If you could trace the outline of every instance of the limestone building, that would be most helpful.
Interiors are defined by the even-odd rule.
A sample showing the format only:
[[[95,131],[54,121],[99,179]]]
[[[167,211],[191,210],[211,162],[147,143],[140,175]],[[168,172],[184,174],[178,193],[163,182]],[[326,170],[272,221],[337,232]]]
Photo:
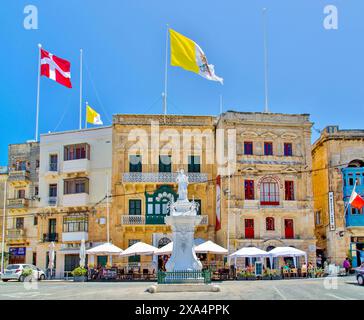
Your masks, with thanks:
[[[254,246],[268,251],[275,247],[282,246],[292,246],[307,252],[309,261],[315,262],[316,254],[316,240],[314,236],[314,223],[311,169],[311,123],[308,115],[240,112],[228,111],[220,116],[217,125],[217,129],[236,129],[236,161],[231,172],[230,185],[230,204],[228,200],[228,175],[221,175],[221,229],[217,231],[217,239],[219,244],[229,247],[230,253],[245,246]]]
[[[38,241],[37,234],[37,226],[38,222],[37,218],[34,214],[39,204],[39,188],[38,184],[39,162],[39,142],[25,142],[27,143],[13,144],[9,145],[8,150],[8,175],[6,233],[6,241],[9,254],[9,263],[27,263],[36,264],[37,260],[36,249]]]
[[[112,157],[113,167],[112,192],[113,196],[112,205],[112,239],[114,244],[124,249],[138,241],[142,241],[160,248],[172,240],[170,227],[166,225],[164,219],[168,212],[168,204],[171,199],[177,200],[177,185],[175,181],[178,169],[183,168],[189,178],[188,196],[200,204],[198,213],[204,216],[201,223],[196,229],[195,238],[215,240],[215,195],[214,191],[215,167],[211,155],[214,150],[215,117],[206,116],[148,115],[128,115],[120,114],[113,117],[113,150]],[[152,257],[130,257],[126,263],[152,262]],[[158,262],[155,256],[154,265]]]
[[[342,265],[344,259],[348,256],[353,259],[351,264],[355,267],[364,261],[364,211],[353,208],[347,205],[356,180],[356,192],[364,197],[364,130],[347,130],[341,129],[337,126],[328,126],[322,131],[318,140],[314,143],[312,151],[313,167],[313,175],[315,219],[315,231],[318,241],[317,245],[321,254],[332,262]]]
[[[50,243],[54,242],[56,246],[55,273],[57,277],[64,277],[79,265],[79,249],[81,240],[85,239],[87,249],[107,241],[106,205],[105,198],[107,191],[111,186],[112,127],[106,127],[96,128],[44,134],[40,138],[39,198],[39,208],[37,212],[38,226],[37,266],[47,270],[49,262],[48,254]],[[98,262],[105,265],[106,257],[100,257]],[[98,263],[90,260],[89,263]]]
[[[8,251],[7,246],[6,247],[5,235],[7,231],[6,228],[6,222],[7,222],[4,216],[5,215],[4,208],[4,201],[7,202],[6,196],[4,199],[5,187],[5,182],[7,182],[8,173],[8,169],[7,166],[3,166],[5,167],[0,167],[0,236],[0,260],[1,258],[2,246],[3,236],[4,238],[4,251],[7,255]],[[4,222],[5,227],[3,235],[3,220]]]

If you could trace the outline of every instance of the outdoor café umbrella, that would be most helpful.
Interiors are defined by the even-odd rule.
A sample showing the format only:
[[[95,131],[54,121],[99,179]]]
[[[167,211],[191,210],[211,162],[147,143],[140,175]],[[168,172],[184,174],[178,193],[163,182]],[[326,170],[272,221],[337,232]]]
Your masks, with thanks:
[[[48,255],[49,259],[49,263],[48,267],[50,270],[50,275],[52,278],[52,271],[54,267],[55,253],[55,243],[53,242],[51,242],[49,246],[49,251]]]
[[[170,255],[172,253],[173,247],[173,242],[169,242],[168,244],[156,250],[155,250],[154,254],[157,255]]]
[[[85,240],[83,239],[81,240],[80,253],[79,251],[80,262],[79,264],[81,268],[84,268],[85,266],[86,255],[86,251]]]
[[[104,255],[106,256],[115,255],[119,255],[124,251],[111,243],[105,243],[88,250],[86,250],[86,254],[100,256]]]
[[[125,257],[129,256],[140,255],[153,255],[157,248],[151,245],[147,244],[143,242],[138,242],[125,249],[121,254],[121,256]]]
[[[269,257],[269,256],[268,252],[265,251],[255,247],[245,247],[240,249],[234,253],[230,255],[229,254],[229,258],[235,258],[235,264],[238,257],[242,257],[249,258],[251,262],[252,258],[260,258]]]
[[[307,256],[306,252],[303,251],[295,248],[293,247],[277,247],[269,251],[270,261],[271,259],[271,266],[273,258],[278,257],[292,257],[294,262],[295,268],[297,264],[296,259],[296,258],[300,256],[304,256],[306,264],[307,264]]]
[[[195,247],[194,249],[196,253],[201,253],[220,254],[227,254],[228,252],[228,250],[224,248],[209,240]]]

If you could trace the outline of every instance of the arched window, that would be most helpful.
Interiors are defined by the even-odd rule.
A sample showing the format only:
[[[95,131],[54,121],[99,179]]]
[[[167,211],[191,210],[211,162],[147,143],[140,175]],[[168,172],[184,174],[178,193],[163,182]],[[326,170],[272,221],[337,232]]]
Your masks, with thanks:
[[[266,230],[269,231],[273,231],[275,230],[275,226],[274,219],[273,217],[267,217],[266,220]]]
[[[172,241],[168,238],[166,237],[164,237],[162,238],[158,241],[158,248],[162,248],[163,247]]]
[[[270,178],[263,178],[265,179],[261,182],[260,191],[260,201],[261,205],[279,205],[279,186],[277,182],[277,181],[272,178],[268,177]]]
[[[357,160],[352,160],[348,165],[348,167],[364,167],[364,161],[356,159]]]

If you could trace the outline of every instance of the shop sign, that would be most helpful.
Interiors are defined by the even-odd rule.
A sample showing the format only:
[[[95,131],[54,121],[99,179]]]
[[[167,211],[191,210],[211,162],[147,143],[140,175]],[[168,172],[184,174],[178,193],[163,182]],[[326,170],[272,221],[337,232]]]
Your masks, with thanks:
[[[329,208],[329,221],[330,231],[334,231],[336,227],[335,224],[335,220],[334,203],[334,194],[331,190],[328,194]]]
[[[13,256],[25,256],[26,254],[26,248],[24,247],[17,247],[19,248],[10,247],[9,250],[9,254]]]

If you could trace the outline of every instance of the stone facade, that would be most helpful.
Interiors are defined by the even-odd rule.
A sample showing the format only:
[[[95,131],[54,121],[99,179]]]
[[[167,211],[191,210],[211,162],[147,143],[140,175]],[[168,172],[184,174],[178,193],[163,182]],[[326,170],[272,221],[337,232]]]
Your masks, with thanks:
[[[356,179],[357,181],[356,192],[363,196],[364,192],[363,186],[364,184],[364,130],[340,130],[338,126],[328,126],[322,131],[319,139],[314,143],[312,151],[313,167],[314,204],[316,219],[316,224],[315,231],[318,241],[318,247],[325,258],[329,259],[330,261],[341,265],[344,259],[349,255],[353,260],[353,266],[358,265],[364,258],[360,259],[360,252],[364,250],[364,217],[363,212],[352,211],[350,206],[345,210]],[[330,223],[329,197],[329,192],[333,192],[334,205]]]
[[[12,144],[8,146],[8,169],[7,212],[7,229],[6,234],[7,246],[10,252],[9,263],[36,263],[36,247],[38,242],[37,235],[37,220],[33,214],[39,204],[38,174],[39,170],[39,142],[26,142],[28,143]]]
[[[5,221],[5,231],[3,235],[3,230],[4,210],[4,199],[5,187],[5,183],[7,180],[8,175],[8,171],[7,167],[0,167],[0,235],[1,233],[0,242],[0,253],[2,250],[2,244],[3,238],[6,233],[6,218]],[[3,241],[5,241],[4,250],[4,252],[8,252],[8,250],[6,244],[6,240]],[[0,260],[1,258],[1,253],[0,255]]]
[[[190,180],[188,191],[189,198],[201,202],[200,214],[204,216],[200,225],[196,227],[196,237],[214,240],[215,217],[214,164],[205,161],[214,148],[214,142],[209,140],[214,138],[214,118],[209,116],[115,115],[113,123],[113,165],[112,192],[113,196],[112,205],[112,239],[114,244],[124,249],[136,241],[140,241],[160,247],[172,240],[171,227],[166,225],[164,219],[168,209],[168,203],[173,196],[176,201],[177,194],[176,173],[182,167],[188,175]],[[165,156],[171,155],[171,165],[159,166],[159,155]],[[141,157],[141,165],[131,166],[130,159],[137,155]],[[192,141],[193,148],[188,148],[188,138],[192,133],[195,138],[199,135],[202,140]],[[190,156],[194,156],[193,161],[197,163],[193,168],[187,164]],[[152,262],[152,257],[143,256],[141,262]],[[113,258],[116,261],[127,263],[127,261]],[[209,138],[202,138],[205,133]],[[129,262],[133,262],[133,258],[129,258]]]
[[[230,172],[230,204],[228,200],[229,186],[229,179],[227,175],[221,175],[221,228],[217,233],[218,243],[229,248],[230,253],[242,247],[255,246],[265,250],[269,250],[278,246],[293,246],[307,252],[309,261],[316,262],[316,240],[314,236],[314,224],[311,170],[311,123],[308,115],[297,115],[262,113],[253,113],[228,111],[220,116],[216,129],[236,129],[236,162]]]

